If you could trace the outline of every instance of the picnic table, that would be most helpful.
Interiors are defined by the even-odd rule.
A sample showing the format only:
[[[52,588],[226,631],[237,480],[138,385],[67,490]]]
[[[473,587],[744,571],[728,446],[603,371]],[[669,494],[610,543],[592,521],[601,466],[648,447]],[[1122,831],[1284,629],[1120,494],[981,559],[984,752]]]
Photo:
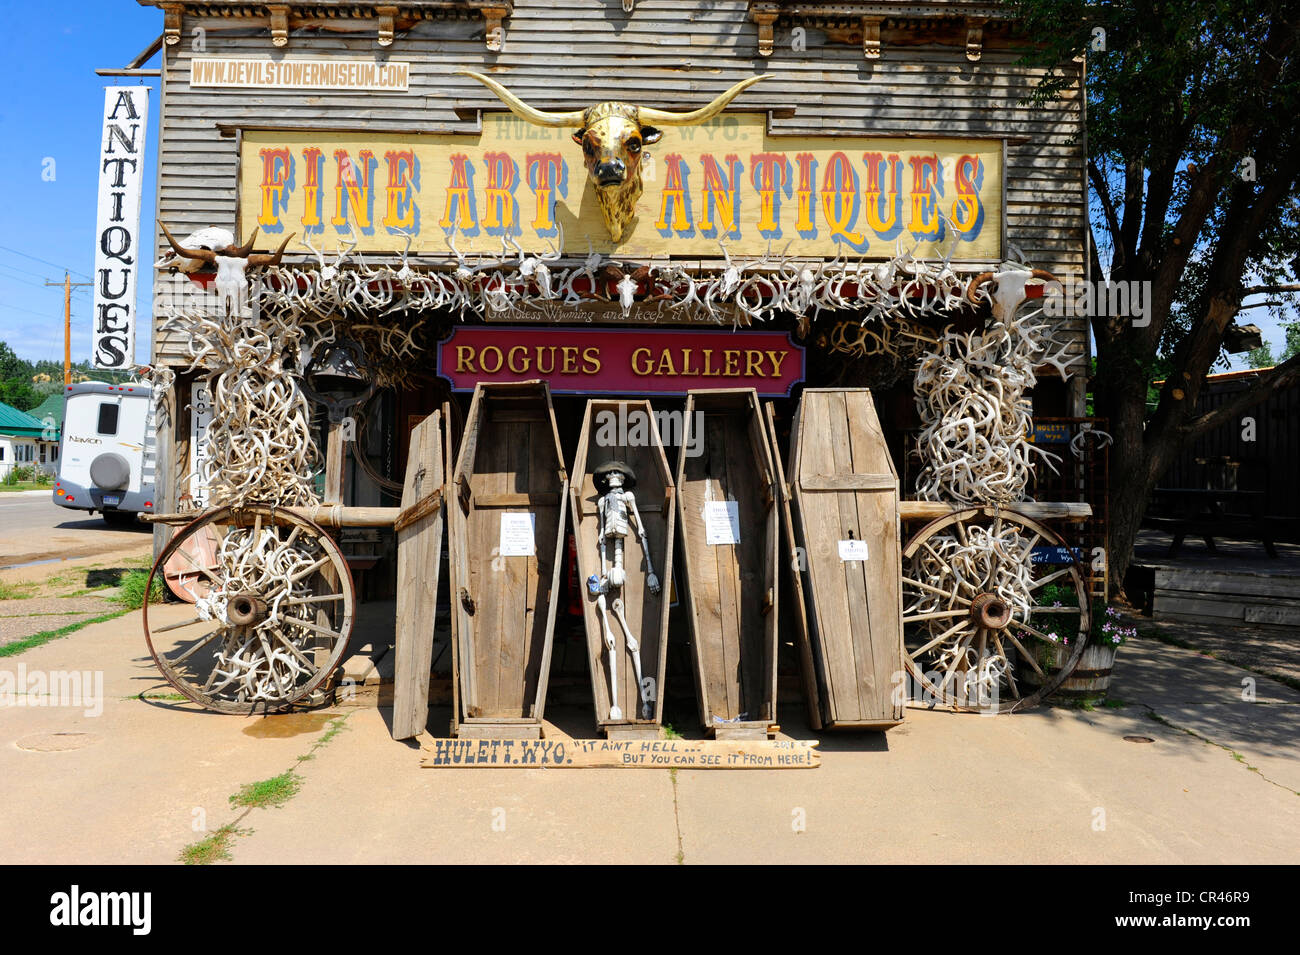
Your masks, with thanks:
[[[1188,534],[1201,537],[1211,552],[1216,551],[1215,538],[1260,540],[1270,558],[1278,558],[1271,523],[1262,516],[1266,492],[1254,490],[1178,488],[1156,488],[1143,526],[1169,531],[1173,537],[1168,556],[1174,557]]]

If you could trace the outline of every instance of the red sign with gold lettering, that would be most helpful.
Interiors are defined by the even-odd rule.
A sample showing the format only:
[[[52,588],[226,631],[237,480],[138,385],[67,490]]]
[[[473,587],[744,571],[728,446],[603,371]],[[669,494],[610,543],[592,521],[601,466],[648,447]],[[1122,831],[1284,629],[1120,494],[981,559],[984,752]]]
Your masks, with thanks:
[[[438,348],[438,372],[458,391],[472,390],[477,383],[540,379],[547,380],[553,393],[576,393],[610,395],[683,394],[690,389],[754,387],[761,396],[788,396],[792,387],[804,379],[804,350],[782,332],[627,329],[565,329],[530,327],[459,327]]]

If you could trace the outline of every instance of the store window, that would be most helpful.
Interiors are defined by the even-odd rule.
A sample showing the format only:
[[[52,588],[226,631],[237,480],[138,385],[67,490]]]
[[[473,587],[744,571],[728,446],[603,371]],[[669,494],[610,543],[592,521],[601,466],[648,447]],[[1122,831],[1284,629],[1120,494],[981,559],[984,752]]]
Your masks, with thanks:
[[[104,402],[99,405],[97,432],[101,435],[116,435],[118,429],[119,407],[117,403]]]

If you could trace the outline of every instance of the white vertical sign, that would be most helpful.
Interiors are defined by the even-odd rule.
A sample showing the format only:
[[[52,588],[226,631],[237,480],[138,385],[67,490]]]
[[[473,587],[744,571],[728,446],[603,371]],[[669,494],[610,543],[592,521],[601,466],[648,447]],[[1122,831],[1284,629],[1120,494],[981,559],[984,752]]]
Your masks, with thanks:
[[[135,295],[137,273],[142,251],[139,239],[140,202],[143,178],[149,87],[106,87],[103,132],[100,155],[94,286],[94,312],[92,322],[92,362],[95,369],[124,370],[133,366],[136,310]]]
[[[192,391],[190,455],[190,479],[189,492],[194,506],[199,509],[206,508],[208,503],[208,489],[204,479],[210,457],[207,435],[212,418],[212,405],[208,384],[195,383]]]

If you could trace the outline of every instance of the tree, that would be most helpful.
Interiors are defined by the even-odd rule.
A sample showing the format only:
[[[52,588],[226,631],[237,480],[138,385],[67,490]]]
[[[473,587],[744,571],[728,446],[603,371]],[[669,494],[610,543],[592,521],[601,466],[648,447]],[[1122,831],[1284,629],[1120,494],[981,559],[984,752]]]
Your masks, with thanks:
[[[1300,122],[1300,63],[1297,56],[1300,5],[1288,0],[1182,0],[1172,3],[1150,0],[1014,0],[1028,34],[1043,39],[1044,46],[1027,57],[1048,70],[1035,98],[1048,101],[1067,87],[1068,77],[1058,66],[1079,55],[1087,55],[1088,173],[1093,210],[1092,277],[1116,282],[1149,283],[1149,324],[1095,313],[1090,319],[1099,361],[1093,390],[1096,413],[1109,419],[1111,433],[1109,571],[1112,587],[1119,593],[1151,490],[1188,441],[1197,435],[1234,418],[1275,391],[1300,380],[1300,356],[1293,355],[1214,411],[1197,412],[1197,400],[1211,367],[1222,358],[1224,333],[1249,295],[1267,291],[1294,305],[1300,242]],[[1145,392],[1158,358],[1169,362],[1157,403],[1148,411]]]
[[[1268,368],[1275,366],[1277,363],[1272,354],[1271,348],[1267,342],[1266,342],[1258,348],[1252,349],[1246,354],[1246,361],[1249,367],[1253,369]]]

